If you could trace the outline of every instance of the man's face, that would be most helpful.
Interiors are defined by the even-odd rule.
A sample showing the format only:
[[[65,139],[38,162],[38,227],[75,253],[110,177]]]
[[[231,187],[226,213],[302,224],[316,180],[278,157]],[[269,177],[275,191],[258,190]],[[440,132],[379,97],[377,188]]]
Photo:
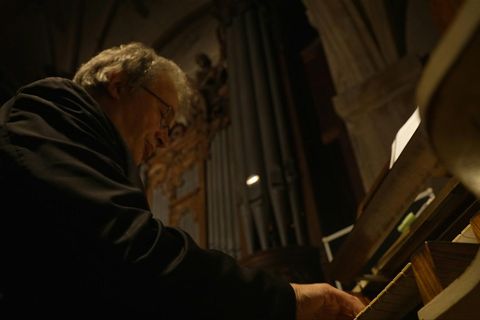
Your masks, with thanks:
[[[157,147],[166,145],[168,142],[168,128],[171,127],[174,116],[178,103],[177,94],[174,86],[170,80],[163,77],[159,77],[144,85],[145,88],[139,88],[132,93],[126,94],[123,101],[122,114],[122,120],[117,126],[122,134],[132,154],[134,162],[138,165],[148,159],[153,153]],[[173,109],[167,112],[170,106]],[[161,126],[162,122],[165,126]]]

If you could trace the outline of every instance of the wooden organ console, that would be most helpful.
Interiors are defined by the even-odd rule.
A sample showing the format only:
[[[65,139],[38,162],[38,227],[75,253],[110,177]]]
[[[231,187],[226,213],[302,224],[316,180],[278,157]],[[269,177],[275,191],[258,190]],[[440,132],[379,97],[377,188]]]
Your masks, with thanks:
[[[417,101],[422,117],[422,122],[391,169],[378,180],[362,207],[356,224],[331,263],[332,278],[354,286],[354,290],[372,299],[370,303],[356,318],[360,320],[375,319],[453,319],[480,319],[480,199],[480,62],[480,1],[466,1],[452,25],[428,61],[417,90]],[[429,205],[414,218],[410,226],[401,232],[395,230],[407,215],[418,194],[430,187],[435,196]]]

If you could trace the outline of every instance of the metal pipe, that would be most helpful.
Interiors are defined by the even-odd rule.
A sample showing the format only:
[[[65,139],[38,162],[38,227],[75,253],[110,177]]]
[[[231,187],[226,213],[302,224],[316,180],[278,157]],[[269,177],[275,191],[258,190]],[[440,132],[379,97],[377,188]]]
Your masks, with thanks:
[[[233,130],[232,126],[228,126],[226,130],[226,136],[227,158],[226,160],[228,164],[228,181],[230,198],[229,205],[229,209],[232,215],[232,224],[233,246],[233,256],[238,258],[240,255],[240,226],[239,215],[236,204],[237,200],[237,194],[235,191],[235,164],[233,155],[234,147]]]
[[[289,243],[288,234],[288,227],[290,223],[288,200],[285,189],[285,183],[281,166],[281,158],[277,136],[277,129],[272,115],[273,111],[272,109],[269,82],[265,60],[264,49],[258,35],[260,31],[255,9],[245,13],[247,35],[253,82],[254,95],[256,103],[259,122],[260,136],[262,143],[266,172],[267,184],[276,222],[277,229],[280,239],[282,245],[286,247]]]
[[[226,249],[228,254],[233,255],[234,249],[233,217],[233,213],[230,208],[231,197],[231,193],[229,177],[229,167],[232,163],[228,162],[227,150],[227,146],[226,127],[220,132],[221,138],[221,156],[223,165],[222,170],[223,181],[222,185],[224,192],[223,191],[224,205],[224,210],[226,218],[225,232],[226,234]]]
[[[286,180],[291,213],[295,231],[296,241],[298,245],[305,245],[305,233],[304,218],[302,213],[299,189],[298,175],[291,145],[290,132],[285,115],[285,107],[283,101],[279,79],[278,68],[275,57],[272,39],[272,35],[266,21],[268,18],[265,11],[259,11],[258,16],[259,16],[260,32],[265,51],[266,63],[272,100],[273,114],[276,124],[277,133],[282,160],[283,164],[284,176]]]
[[[268,196],[265,192],[265,171],[263,167],[263,158],[261,142],[258,138],[260,135],[258,125],[258,120],[255,109],[256,107],[253,95],[252,80],[252,76],[250,71],[249,46],[246,35],[245,28],[245,21],[244,14],[234,19],[233,28],[237,28],[238,36],[237,42],[242,44],[238,49],[239,54],[238,65],[239,86],[242,90],[242,94],[240,94],[240,113],[243,124],[243,132],[244,150],[248,156],[245,160],[246,173],[245,182],[250,175],[260,175],[260,180],[256,183],[247,187],[247,196],[248,202],[253,212],[254,220],[262,249],[268,249],[269,245],[268,234],[268,230],[271,223],[268,201]]]
[[[221,160],[219,156],[219,138],[216,134],[213,143],[214,149],[213,147],[214,160],[213,164],[214,168],[215,181],[215,201],[216,205],[215,216],[215,227],[216,231],[215,236],[215,245],[216,249],[223,251],[222,226],[223,222],[222,209],[222,202],[221,195],[222,191],[221,186],[221,173],[219,163],[220,165]]]
[[[217,169],[219,173],[218,186],[219,184],[219,192],[218,196],[219,200],[219,214],[220,220],[219,227],[221,243],[220,247],[223,252],[228,253],[228,249],[227,245],[228,241],[228,230],[227,226],[228,222],[228,219],[225,202],[224,175],[224,168],[225,164],[224,159],[222,155],[223,151],[223,141],[222,132],[221,130],[216,133],[217,139],[217,159],[218,157]]]
[[[236,200],[234,204],[239,216],[239,219],[243,227],[243,233],[246,245],[246,251],[249,255],[254,252],[254,238],[255,238],[251,211],[247,204],[247,198],[246,189],[244,181],[245,173],[245,158],[246,154],[243,139],[243,125],[240,110],[241,106],[240,101],[240,84],[238,72],[238,48],[239,44],[238,39],[238,32],[232,25],[227,30],[227,46],[228,68],[229,75],[228,79],[228,83],[230,95],[230,111],[232,127],[232,139],[233,137],[232,151],[235,167],[232,184]]]

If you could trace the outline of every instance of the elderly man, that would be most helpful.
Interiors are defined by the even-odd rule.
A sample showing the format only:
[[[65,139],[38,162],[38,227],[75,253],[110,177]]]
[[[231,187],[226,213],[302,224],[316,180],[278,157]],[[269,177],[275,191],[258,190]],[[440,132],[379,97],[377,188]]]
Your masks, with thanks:
[[[168,143],[168,131],[185,102],[186,77],[175,64],[156,55],[153,50],[137,43],[104,50],[81,67],[72,81],[60,78],[47,78],[21,88],[13,98],[0,108],[0,181],[2,200],[0,227],[0,246],[1,252],[0,305],[2,314],[48,316],[68,318],[75,316],[134,316],[136,320],[148,316],[169,319],[349,319],[362,308],[362,304],[355,298],[326,284],[292,285],[265,273],[239,267],[233,259],[217,251],[201,250],[184,231],[166,227],[152,216],[135,168],[151,155],[156,146]]]

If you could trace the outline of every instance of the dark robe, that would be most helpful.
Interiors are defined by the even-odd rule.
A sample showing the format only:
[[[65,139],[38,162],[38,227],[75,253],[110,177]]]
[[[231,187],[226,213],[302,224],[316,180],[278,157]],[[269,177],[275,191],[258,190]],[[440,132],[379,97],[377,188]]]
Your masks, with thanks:
[[[5,319],[29,315],[70,318],[77,316],[98,317],[129,316],[138,319],[146,317],[160,319],[294,319],[295,309],[294,293],[288,283],[262,272],[239,267],[234,259],[218,251],[200,249],[185,232],[165,226],[152,216],[134,165],[124,142],[113,124],[89,94],[70,80],[58,78],[47,78],[24,87],[0,109],[0,318]]]

